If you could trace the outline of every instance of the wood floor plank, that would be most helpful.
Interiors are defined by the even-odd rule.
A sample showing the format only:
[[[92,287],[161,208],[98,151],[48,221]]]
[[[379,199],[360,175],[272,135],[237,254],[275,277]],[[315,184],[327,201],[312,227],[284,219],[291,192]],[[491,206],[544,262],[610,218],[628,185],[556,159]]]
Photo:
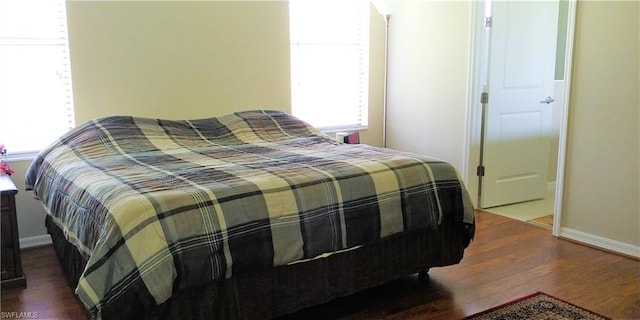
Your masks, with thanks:
[[[421,279],[416,275],[408,276],[369,290],[316,307],[303,310],[279,320],[308,319],[458,319],[537,291],[541,291],[614,319],[640,319],[640,261],[552,237],[549,231],[523,222],[484,212],[477,212],[477,236],[465,253],[463,261],[458,265],[431,269],[428,279]],[[52,247],[45,247],[23,250],[22,257],[28,284],[27,288],[2,290],[0,311],[5,312],[38,312],[38,319],[86,319],[85,313],[80,303],[66,283]]]

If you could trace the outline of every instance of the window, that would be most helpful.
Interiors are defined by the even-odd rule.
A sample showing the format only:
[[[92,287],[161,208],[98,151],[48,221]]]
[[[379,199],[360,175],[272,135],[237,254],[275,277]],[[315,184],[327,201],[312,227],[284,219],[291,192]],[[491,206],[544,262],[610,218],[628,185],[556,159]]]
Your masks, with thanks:
[[[30,157],[51,143],[58,137],[75,125],[74,120],[68,45],[65,0],[0,0],[0,143],[4,144],[13,159]]]
[[[291,50],[292,114],[325,131],[355,130],[367,126],[369,71],[369,0],[289,0]]]

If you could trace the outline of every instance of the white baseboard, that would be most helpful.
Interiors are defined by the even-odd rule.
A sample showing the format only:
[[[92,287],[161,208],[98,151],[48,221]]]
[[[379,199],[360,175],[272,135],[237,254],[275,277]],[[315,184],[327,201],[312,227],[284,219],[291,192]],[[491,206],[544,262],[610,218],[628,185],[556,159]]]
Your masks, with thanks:
[[[52,241],[50,235],[46,234],[48,235],[44,235],[29,237],[20,238],[19,241],[20,248],[22,249],[40,246],[52,244]]]
[[[594,235],[573,229],[561,227],[559,237],[569,239],[606,250],[637,258],[640,259],[640,246],[638,246],[622,242]]]

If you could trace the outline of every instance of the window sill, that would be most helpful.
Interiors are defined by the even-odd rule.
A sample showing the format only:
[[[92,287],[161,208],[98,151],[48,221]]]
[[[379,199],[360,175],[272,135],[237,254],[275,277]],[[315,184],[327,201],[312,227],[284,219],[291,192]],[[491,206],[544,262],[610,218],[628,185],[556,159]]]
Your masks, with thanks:
[[[28,152],[11,154],[7,154],[6,159],[8,162],[21,161],[33,161],[39,152],[33,151],[35,152]]]
[[[324,133],[331,136],[337,134],[335,133],[350,132],[359,132],[368,130],[368,126],[359,126],[361,127],[356,127],[336,128],[320,128],[319,130]]]

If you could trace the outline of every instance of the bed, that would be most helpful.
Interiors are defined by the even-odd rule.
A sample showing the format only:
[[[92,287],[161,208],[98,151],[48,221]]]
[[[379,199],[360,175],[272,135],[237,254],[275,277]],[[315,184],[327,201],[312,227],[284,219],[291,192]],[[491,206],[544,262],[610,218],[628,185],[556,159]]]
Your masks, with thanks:
[[[433,267],[459,263],[474,234],[474,213],[468,194],[456,171],[449,163],[415,154],[376,147],[341,143],[285,112],[256,109],[207,119],[177,121],[123,116],[100,118],[77,126],[40,153],[31,164],[26,175],[26,185],[47,211],[45,223],[68,281],[91,318],[102,319],[267,319],[281,316]]]

